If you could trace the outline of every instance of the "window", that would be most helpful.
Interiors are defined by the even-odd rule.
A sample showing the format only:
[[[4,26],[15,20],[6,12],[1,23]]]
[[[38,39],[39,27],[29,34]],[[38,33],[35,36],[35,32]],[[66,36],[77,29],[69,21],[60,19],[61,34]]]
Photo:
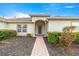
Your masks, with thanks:
[[[23,25],[23,32],[27,32],[27,26],[25,25]]]
[[[21,32],[21,29],[18,29],[18,32]]]
[[[27,32],[27,25],[17,25],[17,31],[20,32]]]
[[[21,25],[18,25],[17,27],[17,31],[20,32],[21,32]]]

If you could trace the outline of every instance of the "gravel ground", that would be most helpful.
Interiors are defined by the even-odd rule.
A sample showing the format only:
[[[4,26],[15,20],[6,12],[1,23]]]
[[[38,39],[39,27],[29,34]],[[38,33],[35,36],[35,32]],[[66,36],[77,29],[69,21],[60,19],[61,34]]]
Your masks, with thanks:
[[[14,38],[8,39],[4,41],[1,41],[0,43],[0,56],[30,56],[35,42],[35,38],[29,37],[18,37]]]
[[[71,50],[72,51],[71,53],[68,49],[68,53],[67,50],[63,50],[62,48],[58,47],[58,44],[57,46],[52,44],[49,44],[47,40],[47,38],[44,38],[45,43],[47,47],[47,49],[49,53],[50,56],[79,56],[79,44],[74,44],[76,43],[73,44]]]

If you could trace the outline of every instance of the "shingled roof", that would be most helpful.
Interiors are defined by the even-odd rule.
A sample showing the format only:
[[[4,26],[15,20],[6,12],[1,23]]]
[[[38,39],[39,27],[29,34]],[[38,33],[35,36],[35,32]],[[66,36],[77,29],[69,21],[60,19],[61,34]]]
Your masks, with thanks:
[[[29,16],[34,17],[47,17],[48,20],[70,20],[68,19],[73,20],[79,20],[79,17],[71,16],[51,16],[50,18],[50,15],[44,14],[33,14]],[[0,17],[0,22],[32,22],[32,18],[15,18],[7,19]]]
[[[9,22],[32,22],[31,18],[15,18],[11,19],[6,19],[8,23]]]
[[[75,20],[79,20],[79,17],[71,16],[51,16],[53,17],[49,17],[48,20],[59,20],[59,19],[63,20],[67,19],[65,20],[69,19],[72,20],[70,19]]]
[[[50,15],[46,14],[30,14],[31,17],[50,17]]]

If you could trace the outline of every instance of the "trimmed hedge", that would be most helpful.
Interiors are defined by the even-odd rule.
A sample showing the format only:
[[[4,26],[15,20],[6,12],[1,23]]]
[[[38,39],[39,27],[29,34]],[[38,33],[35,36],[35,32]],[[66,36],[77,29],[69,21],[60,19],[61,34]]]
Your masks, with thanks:
[[[53,44],[57,44],[59,40],[59,36],[61,36],[61,32],[48,32],[48,42]],[[79,32],[73,32],[73,33],[75,36],[75,40],[73,41],[77,41],[75,42],[79,43]]]
[[[74,32],[75,36],[75,42],[79,43],[79,32]]]
[[[0,30],[0,41],[3,40],[13,37],[15,37],[17,34],[18,33],[14,30],[6,30],[2,29],[4,30]]]
[[[48,42],[54,44],[56,44],[58,42],[59,36],[62,34],[59,32],[48,32]]]

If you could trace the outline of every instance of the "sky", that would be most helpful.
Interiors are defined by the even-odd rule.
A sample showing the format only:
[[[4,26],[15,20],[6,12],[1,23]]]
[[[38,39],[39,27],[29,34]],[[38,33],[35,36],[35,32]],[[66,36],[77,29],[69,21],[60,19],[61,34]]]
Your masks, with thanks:
[[[29,17],[29,14],[50,14],[52,16],[79,16],[79,3],[0,3],[0,14],[1,18],[3,16],[6,18],[16,17],[15,16],[20,18],[21,17]]]

